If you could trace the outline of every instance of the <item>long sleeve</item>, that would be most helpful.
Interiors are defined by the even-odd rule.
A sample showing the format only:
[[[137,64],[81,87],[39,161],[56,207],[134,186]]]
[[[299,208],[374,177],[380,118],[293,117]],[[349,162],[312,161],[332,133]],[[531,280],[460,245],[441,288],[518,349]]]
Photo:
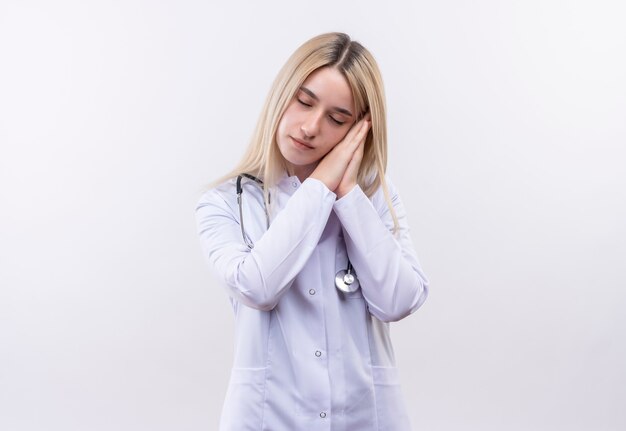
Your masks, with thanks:
[[[281,296],[291,285],[294,279],[304,266],[315,248],[322,234],[337,196],[317,179],[307,178],[288,200],[286,204],[275,217],[269,228],[256,243],[252,250],[248,249],[242,238],[238,214],[214,188],[201,196],[196,208],[196,222],[203,252],[215,275],[224,282],[231,296],[245,305],[262,310],[270,310],[274,308]],[[265,224],[265,218],[261,207],[259,217]],[[245,220],[247,228],[251,227],[254,220]],[[235,196],[234,185],[231,193]]]
[[[358,185],[334,203],[334,210],[341,222],[348,254],[359,280],[364,297],[372,314],[382,321],[390,322],[399,320],[414,312],[422,305],[428,294],[428,281],[420,265],[410,236],[405,209],[393,184],[387,180],[393,206],[396,212],[399,224],[399,234],[395,239],[392,233],[393,220],[384,199],[379,199],[378,210]]]

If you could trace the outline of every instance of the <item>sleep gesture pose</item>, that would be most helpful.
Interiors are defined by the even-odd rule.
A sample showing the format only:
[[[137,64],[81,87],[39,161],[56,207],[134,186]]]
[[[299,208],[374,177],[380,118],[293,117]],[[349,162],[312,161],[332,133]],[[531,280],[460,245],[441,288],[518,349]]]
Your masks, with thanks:
[[[396,188],[386,175],[387,151],[385,99],[380,73],[375,59],[366,48],[343,33],[328,33],[312,38],[297,49],[282,68],[271,89],[247,151],[235,169],[215,181],[200,198],[195,211],[202,249],[217,284],[226,290],[235,317],[235,357],[220,423],[220,430],[281,431],[308,430],[361,431],[410,429],[406,408],[402,398],[388,325],[413,313],[425,302],[429,284],[418,260],[410,235],[405,210]]]

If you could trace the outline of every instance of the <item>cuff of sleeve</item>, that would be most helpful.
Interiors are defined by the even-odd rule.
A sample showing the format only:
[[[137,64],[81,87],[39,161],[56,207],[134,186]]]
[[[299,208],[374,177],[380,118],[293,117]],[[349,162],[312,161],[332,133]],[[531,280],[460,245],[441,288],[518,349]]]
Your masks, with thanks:
[[[353,204],[360,199],[365,198],[369,203],[369,200],[358,184],[351,190],[351,191],[347,193],[342,197],[336,200],[334,204],[334,208],[340,210],[344,208]]]
[[[338,217],[345,231],[352,241],[357,249],[368,253],[372,252],[381,243],[389,239],[389,233],[387,228],[381,219],[374,205],[358,184],[348,193],[334,203],[333,210]]]
[[[335,198],[336,198],[336,194],[327,187],[325,183],[320,180],[308,176],[302,184],[304,186],[309,184],[314,188],[321,191],[325,197],[329,195],[331,195]]]

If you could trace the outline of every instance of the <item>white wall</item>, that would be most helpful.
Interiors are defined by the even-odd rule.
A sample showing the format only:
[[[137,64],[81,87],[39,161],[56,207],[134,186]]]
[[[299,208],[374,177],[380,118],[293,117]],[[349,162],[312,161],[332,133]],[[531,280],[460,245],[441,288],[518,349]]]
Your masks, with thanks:
[[[57,2],[2,0],[0,12],[0,429],[8,431],[41,430],[215,430],[232,360],[232,317],[224,290],[212,283],[197,241],[193,208],[202,186],[232,166],[244,150],[271,81],[290,53],[306,39],[324,31],[345,31],[367,46],[379,60],[387,88],[390,135],[390,172],[409,211],[415,246],[433,287],[428,301],[417,313],[392,327],[405,394],[415,430],[626,430],[626,316],[626,225],[626,55],[626,6],[621,1],[449,1],[253,2],[147,1]]]

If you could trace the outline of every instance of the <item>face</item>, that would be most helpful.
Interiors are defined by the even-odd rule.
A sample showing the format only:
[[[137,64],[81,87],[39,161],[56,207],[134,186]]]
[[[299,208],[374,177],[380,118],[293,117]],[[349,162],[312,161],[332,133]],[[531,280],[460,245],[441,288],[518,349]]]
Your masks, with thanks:
[[[343,75],[334,68],[325,67],[315,71],[308,76],[285,111],[279,123],[277,133],[277,144],[281,153],[288,163],[292,174],[298,175],[301,180],[311,174],[320,160],[337,144],[343,139],[355,121],[356,117],[351,89]]]

